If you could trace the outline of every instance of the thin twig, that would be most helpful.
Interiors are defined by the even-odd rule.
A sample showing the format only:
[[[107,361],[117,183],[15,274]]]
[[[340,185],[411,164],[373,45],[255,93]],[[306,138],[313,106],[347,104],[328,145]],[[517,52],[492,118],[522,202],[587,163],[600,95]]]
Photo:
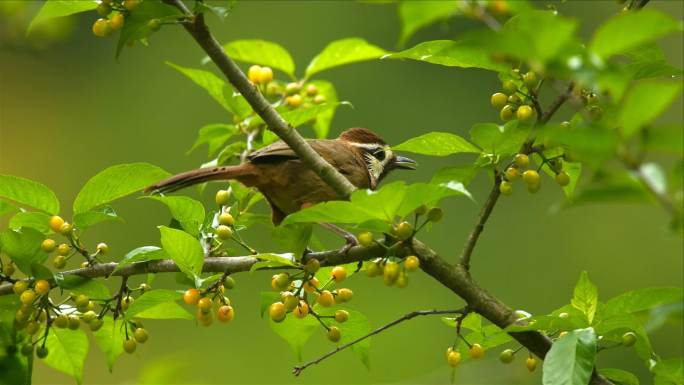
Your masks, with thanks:
[[[124,294],[127,292],[127,286],[128,276],[123,276],[121,280],[121,284],[119,290],[115,296],[116,300],[115,307],[113,311],[113,319],[116,320],[121,312],[122,308],[122,302]]]
[[[408,313],[401,317],[380,327],[369,333],[345,344],[339,346],[333,350],[303,365],[294,367],[293,372],[294,376],[299,376],[301,372],[310,366],[317,364],[329,357],[372,336],[380,333],[385,330],[402,322],[409,320],[418,316],[449,314],[461,314],[468,311],[466,307],[462,309],[452,310],[427,310],[415,311]]]
[[[547,123],[560,107],[569,99],[572,94],[575,84],[573,81],[568,86],[565,92],[559,95],[549,106],[544,113],[540,118],[538,124],[543,124]]]

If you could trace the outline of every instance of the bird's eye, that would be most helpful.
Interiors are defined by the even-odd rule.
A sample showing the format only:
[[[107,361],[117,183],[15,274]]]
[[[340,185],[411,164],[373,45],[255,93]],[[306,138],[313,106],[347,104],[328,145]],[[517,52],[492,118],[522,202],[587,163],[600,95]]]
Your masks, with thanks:
[[[381,161],[385,159],[386,154],[384,150],[380,149],[376,149],[378,150],[373,151],[372,155],[377,159]]]

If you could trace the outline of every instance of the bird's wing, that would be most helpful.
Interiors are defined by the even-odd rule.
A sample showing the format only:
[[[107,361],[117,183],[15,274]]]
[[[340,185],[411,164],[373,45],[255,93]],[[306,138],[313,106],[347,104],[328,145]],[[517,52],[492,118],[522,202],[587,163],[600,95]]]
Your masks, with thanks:
[[[266,163],[297,159],[300,157],[285,143],[281,141],[279,141],[251,153],[247,158],[249,160],[254,163]],[[321,146],[323,140],[306,140],[320,155],[322,149]]]

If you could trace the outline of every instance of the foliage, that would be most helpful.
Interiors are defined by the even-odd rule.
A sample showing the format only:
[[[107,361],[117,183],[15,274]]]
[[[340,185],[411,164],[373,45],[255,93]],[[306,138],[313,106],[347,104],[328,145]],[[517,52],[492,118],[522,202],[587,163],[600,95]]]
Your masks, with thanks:
[[[356,190],[347,201],[327,201],[289,215],[273,232],[272,238],[287,246],[287,253],[259,252],[244,242],[240,236],[265,220],[251,209],[264,200],[260,192],[233,183],[219,206],[209,208],[188,196],[145,196],[168,207],[172,222],[160,228],[159,246],[141,246],[127,253],[107,275],[169,259],[180,271],[177,282],[190,288],[182,295],[174,290],[127,287],[126,277],[114,295],[97,279],[56,271],[82,257],[85,271],[95,271],[108,257],[105,243],[88,249],[83,231],[102,222],[121,219],[110,205],[170,175],[163,169],[143,162],[111,166],[91,178],[75,197],[71,223],[62,223],[59,199],[47,186],[21,177],[0,174],[0,215],[12,214],[0,236],[0,250],[10,258],[2,261],[1,282],[15,283],[14,265],[35,293],[42,278],[60,289],[30,297],[1,297],[0,345],[47,348],[45,363],[81,381],[89,340],[78,321],[88,325],[99,348],[105,353],[110,371],[121,352],[131,352],[141,340],[142,319],[196,319],[201,325],[231,321],[235,313],[225,292],[235,283],[227,273],[205,270],[208,258],[222,257],[240,263],[240,271],[277,270],[271,281],[274,291],[261,293],[262,317],[268,312],[270,328],[290,345],[300,359],[306,341],[322,328],[332,342],[351,343],[355,355],[368,367],[370,339],[352,342],[372,331],[366,316],[343,305],[352,296],[339,277],[358,271],[381,276],[387,285],[404,287],[413,268],[403,243],[439,220],[439,202],[450,197],[471,197],[467,184],[479,173],[493,176],[495,193],[512,194],[514,182],[521,178],[531,194],[541,188],[541,170],[560,185],[565,193],[564,208],[580,204],[611,201],[658,202],[671,214],[673,231],[682,232],[682,182],[666,167],[682,159],[680,122],[662,122],[661,116],[682,94],[681,70],[667,64],[656,40],[682,30],[681,21],[654,10],[627,10],[601,24],[587,42],[578,33],[579,22],[554,11],[537,9],[528,1],[398,1],[397,10],[401,24],[400,45],[405,45],[421,28],[460,16],[483,22],[489,28],[475,29],[454,40],[425,41],[394,53],[359,38],[345,38],[327,44],[298,77],[292,55],[279,43],[258,39],[229,41],[222,46],[230,58],[252,66],[246,71],[253,86],[294,129],[309,128],[316,138],[327,139],[336,109],[348,103],[340,101],[334,83],[317,78],[326,70],[366,61],[407,59],[442,66],[486,70],[502,82],[502,89],[491,97],[498,121],[473,124],[468,140],[450,132],[429,132],[392,147],[396,151],[439,157],[464,154],[458,161],[445,157],[444,167],[425,183],[388,183],[375,190]],[[510,333],[536,330],[555,340],[543,365],[543,384],[588,384],[602,350],[631,345],[659,384],[682,384],[681,359],[660,357],[650,344],[644,313],[656,313],[682,301],[682,288],[650,288],[635,290],[601,302],[598,288],[582,272],[569,303],[546,315],[525,316],[503,329],[473,312],[442,319],[458,333],[450,348],[467,360],[477,358],[475,345],[488,349],[513,343]],[[230,114],[227,121],[204,124],[190,152],[207,144],[209,160],[202,166],[212,167],[242,162],[249,153],[278,140],[244,96],[212,71],[166,63],[196,84]],[[127,44],[145,43],[162,27],[193,22],[175,7],[155,0],[115,2],[92,32],[101,37],[117,31],[114,16],[123,15],[116,55],[121,54]],[[314,243],[312,225],[324,221],[368,234],[369,245],[382,248],[383,255],[360,265],[312,268],[303,255]],[[102,7],[97,2],[49,0],[44,4],[29,27],[61,17]],[[0,359],[0,368],[11,367],[7,377],[29,379],[31,361],[12,354]],[[598,372],[619,384],[638,384],[636,377],[624,369],[600,368]],[[540,97],[556,83],[568,89],[551,105],[543,108]],[[197,2],[194,12],[229,16],[229,8]],[[553,115],[567,99],[574,103],[573,113],[562,120]],[[232,246],[247,250],[251,257],[238,257]],[[197,307],[194,317],[179,301]],[[52,269],[45,263],[56,248]],[[51,241],[59,236],[65,242],[57,248]],[[381,233],[385,242],[373,240]]]

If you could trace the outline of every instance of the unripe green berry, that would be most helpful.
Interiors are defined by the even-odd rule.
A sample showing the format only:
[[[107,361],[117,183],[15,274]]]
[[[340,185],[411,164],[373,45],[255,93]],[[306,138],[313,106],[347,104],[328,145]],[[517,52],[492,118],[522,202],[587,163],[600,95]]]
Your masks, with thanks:
[[[158,31],[161,27],[161,20],[157,19],[152,19],[148,21],[147,25],[150,30],[154,31]]]
[[[234,220],[233,216],[229,213],[224,212],[220,214],[218,220],[219,224],[223,225],[230,226],[234,225]]]
[[[377,262],[373,261],[369,262],[368,262],[366,269],[366,272],[367,276],[372,277],[378,276],[378,275],[382,274],[382,268]]]
[[[64,223],[60,228],[59,232],[63,235],[67,235],[71,233],[73,231],[73,227],[72,225],[68,223]]]
[[[360,245],[365,247],[370,246],[374,243],[373,234],[370,232],[363,232],[358,235],[358,240]]]
[[[628,332],[623,334],[621,338],[623,346],[628,347],[629,347],[633,346],[636,342],[636,334],[632,332]]]
[[[46,358],[49,352],[47,347],[43,346],[39,346],[36,350],[36,356],[41,359],[42,359]]]
[[[123,348],[125,352],[131,354],[136,350],[137,344],[135,340],[133,339],[128,339],[123,342]]]
[[[320,263],[317,258],[312,258],[307,261],[307,262],[305,266],[305,271],[311,274],[313,274],[317,272],[320,268]]]
[[[65,256],[61,255],[56,255],[53,259],[52,263],[55,268],[60,269],[64,268],[66,264],[66,260]]]
[[[500,354],[499,358],[501,362],[507,364],[512,362],[514,358],[514,351],[511,349],[504,349]]]
[[[134,338],[137,343],[144,343],[148,340],[149,336],[149,335],[146,329],[142,328],[139,327],[134,330]]]
[[[523,75],[523,81],[527,88],[531,90],[535,88],[538,82],[537,76],[534,72],[530,71]]]
[[[514,105],[518,105],[522,103],[522,99],[516,94],[514,94],[508,97],[508,103]]]
[[[492,95],[490,99],[491,105],[495,108],[499,109],[503,108],[506,104],[508,100],[508,96],[502,93],[498,92]]]
[[[91,331],[96,331],[100,329],[103,325],[103,320],[98,318],[96,318],[90,322],[89,325]]]
[[[66,328],[68,325],[68,318],[66,315],[62,314],[58,316],[53,320],[53,325],[58,328]]]
[[[513,186],[511,182],[506,181],[502,181],[499,186],[499,190],[502,195],[511,195],[513,191]]]
[[[502,86],[503,92],[507,95],[512,95],[517,91],[517,87],[513,81],[508,80],[508,81],[503,82]]]
[[[73,315],[71,315],[67,317],[68,321],[68,325],[67,325],[69,329],[74,330],[78,329],[80,325],[80,320],[77,316]]]
[[[341,323],[345,322],[348,320],[349,316],[349,312],[345,310],[337,310],[335,313],[334,317],[336,322]]]
[[[229,290],[234,288],[235,286],[235,280],[231,276],[227,276],[223,284],[225,288]]]
[[[443,215],[443,211],[442,209],[438,207],[434,207],[428,211],[427,217],[429,221],[434,222],[438,222],[442,219]]]
[[[21,350],[21,354],[26,357],[28,357],[32,356],[34,351],[34,347],[32,343],[28,343],[22,346]]]
[[[79,294],[81,295],[77,295],[74,299],[75,306],[79,308],[84,308],[88,306],[90,300],[88,296],[83,294]]]
[[[110,14],[112,9],[110,5],[103,2],[99,4],[96,10],[99,15],[104,17]]]
[[[221,206],[226,205],[229,203],[230,195],[230,191],[228,190],[218,190],[215,196],[215,200],[217,205]]]
[[[512,119],[514,113],[513,106],[509,104],[507,104],[501,109],[500,114],[500,119],[505,122],[506,122]]]
[[[556,182],[561,186],[566,186],[570,183],[570,179],[569,175],[566,172],[562,171],[556,175],[555,178]]]
[[[417,215],[423,215],[427,213],[428,209],[428,207],[427,206],[423,204],[414,210],[414,213]]]
[[[233,235],[233,231],[230,227],[223,225],[219,225],[216,229],[216,233],[218,237],[224,240],[230,239]]]

